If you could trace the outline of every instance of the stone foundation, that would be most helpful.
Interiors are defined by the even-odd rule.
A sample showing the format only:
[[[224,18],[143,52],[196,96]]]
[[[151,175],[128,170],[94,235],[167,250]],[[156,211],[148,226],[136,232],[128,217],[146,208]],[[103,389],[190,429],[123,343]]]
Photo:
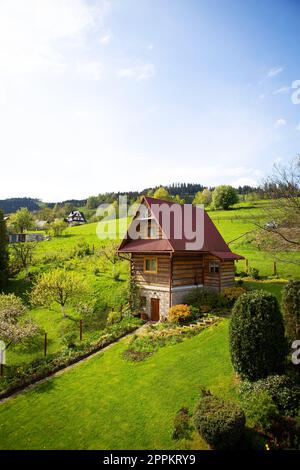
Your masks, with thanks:
[[[154,287],[149,286],[140,288],[140,293],[141,297],[145,297],[145,301],[144,312],[148,317],[150,321],[151,317],[151,298],[159,299],[160,319],[162,320],[167,319],[170,303],[170,299],[171,301],[171,306],[183,303],[183,301],[186,295],[194,290],[196,288],[193,286],[189,286],[177,288],[173,288],[171,293],[171,300],[170,298],[170,290],[165,287]],[[200,285],[196,287],[200,288],[204,286]]]

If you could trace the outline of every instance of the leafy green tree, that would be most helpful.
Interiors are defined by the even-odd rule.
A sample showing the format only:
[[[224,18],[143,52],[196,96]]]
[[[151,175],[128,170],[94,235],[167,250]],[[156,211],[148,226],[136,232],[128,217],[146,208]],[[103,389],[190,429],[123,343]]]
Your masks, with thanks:
[[[33,242],[22,242],[18,243],[15,243],[10,246],[12,246],[13,258],[18,268],[26,270],[25,271],[25,276],[27,279],[29,272],[29,267],[31,266],[33,259],[34,252],[37,246],[37,243]]]
[[[32,305],[36,306],[49,307],[54,303],[57,303],[61,308],[62,316],[65,317],[65,308],[69,306],[73,306],[75,307],[87,297],[91,292],[90,288],[82,276],[78,274],[61,269],[56,269],[46,273],[42,273],[38,278],[35,283],[30,297]]]
[[[23,233],[25,230],[29,230],[33,228],[34,226],[34,219],[32,215],[28,209],[26,208],[20,208],[16,213],[11,216],[11,224],[17,232]]]
[[[177,193],[177,196],[176,194],[173,200],[176,203],[181,204],[185,204],[185,199],[180,197]]]
[[[216,187],[212,195],[212,202],[215,209],[223,209],[227,210],[231,206],[238,202],[238,194],[236,190],[236,189],[229,185],[222,185],[217,187]]]
[[[23,318],[27,312],[27,310],[20,298],[16,297],[15,294],[0,294],[0,339],[6,343],[6,349],[12,344],[17,344],[35,335],[38,331],[38,326],[31,321],[33,320],[24,320]]]
[[[163,187],[159,187],[154,193],[153,197],[157,199],[167,200],[167,201],[171,199],[170,195],[168,191],[168,190]]]
[[[103,244],[100,250],[100,254],[106,259],[106,261],[110,263],[112,267],[112,276],[116,281],[119,277],[119,272],[116,271],[117,266],[120,262],[120,258],[117,251],[120,243],[112,241],[114,242],[106,243],[108,244]]]
[[[201,192],[202,191],[197,192],[194,198],[193,203],[193,204],[197,205],[198,204],[209,205],[212,201],[212,194],[210,190],[206,188]]]
[[[50,223],[51,222],[53,222],[54,218],[54,210],[46,206],[45,206],[41,208],[41,209],[37,214],[38,219],[46,221]]]
[[[86,208],[89,209],[96,209],[98,207],[99,203],[98,198],[95,196],[89,196],[86,203]]]
[[[66,229],[67,229],[68,225],[64,220],[60,219],[56,219],[48,225],[47,229],[47,233],[48,233],[54,237],[61,236]]]
[[[283,320],[277,299],[274,295],[260,290],[244,293],[235,302],[232,312],[230,324],[230,350],[232,363],[235,370],[242,378],[252,381],[258,380],[269,375],[283,372],[286,358],[287,350]]]
[[[0,290],[4,286],[7,280],[8,276],[8,239],[6,227],[6,223],[5,223],[2,211],[0,211]]]

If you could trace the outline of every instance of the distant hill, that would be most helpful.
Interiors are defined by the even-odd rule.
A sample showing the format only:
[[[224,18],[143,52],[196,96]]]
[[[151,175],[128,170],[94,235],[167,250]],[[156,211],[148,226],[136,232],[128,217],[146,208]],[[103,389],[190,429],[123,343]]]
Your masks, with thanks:
[[[96,196],[90,196],[89,198],[80,200],[74,199],[67,200],[56,203],[50,202],[42,203],[40,199],[26,198],[13,198],[2,200],[0,200],[0,210],[7,214],[15,212],[22,207],[26,207],[31,211],[36,211],[46,206],[50,208],[70,206],[70,210],[77,208],[82,208],[86,206],[87,203],[87,209],[96,209],[100,203],[111,203],[117,200],[120,195],[127,195],[129,203],[132,203],[141,195],[153,194],[160,186],[159,184],[158,186],[146,188],[141,191],[113,192],[100,193]],[[180,197],[184,198],[186,203],[192,203],[195,195],[198,191],[202,191],[207,186],[197,183],[175,183],[164,186],[168,191],[171,196],[179,195]],[[240,195],[244,195],[258,190],[259,189],[249,186],[240,186],[236,189]],[[209,189],[213,190],[215,188],[211,187]]]
[[[13,198],[2,200],[0,200],[0,209],[5,213],[12,213],[23,207],[29,208],[27,209],[31,211],[39,210],[41,202],[37,199],[28,198],[24,197],[25,198]]]

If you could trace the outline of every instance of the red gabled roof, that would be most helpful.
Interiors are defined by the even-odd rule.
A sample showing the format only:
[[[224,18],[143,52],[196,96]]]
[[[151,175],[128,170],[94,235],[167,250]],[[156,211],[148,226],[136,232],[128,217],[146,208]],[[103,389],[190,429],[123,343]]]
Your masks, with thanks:
[[[133,240],[129,238],[127,233],[119,248],[119,252],[149,252],[153,251],[168,252],[172,252],[187,251],[186,244],[192,241],[186,237],[183,229],[185,221],[184,217],[191,215],[191,220],[192,230],[196,232],[196,222],[203,219],[204,227],[204,242],[201,250],[196,251],[209,252],[222,259],[241,259],[242,257],[231,252],[231,251],[212,221],[206,212],[202,209],[198,207],[189,205],[189,211],[185,211],[185,205],[144,196],[141,205],[144,201],[150,209],[157,223],[162,227],[162,216],[160,209],[162,205],[167,205],[170,207],[176,204],[177,210],[181,210],[182,235],[179,239],[174,236],[176,220],[174,216],[170,218],[170,237],[161,239]]]

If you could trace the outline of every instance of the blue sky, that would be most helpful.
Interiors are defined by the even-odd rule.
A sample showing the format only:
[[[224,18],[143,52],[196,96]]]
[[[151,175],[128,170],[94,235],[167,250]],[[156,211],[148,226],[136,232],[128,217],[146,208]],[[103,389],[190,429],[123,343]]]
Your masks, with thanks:
[[[57,201],[70,198],[83,198],[100,192],[142,189],[150,186],[175,182],[197,182],[208,185],[229,184],[256,184],[270,171],[274,162],[287,162],[300,152],[300,106],[295,82],[300,79],[300,2],[295,0],[52,0],[0,0],[0,147],[1,169],[0,198],[19,196],[39,197],[46,201]]]

